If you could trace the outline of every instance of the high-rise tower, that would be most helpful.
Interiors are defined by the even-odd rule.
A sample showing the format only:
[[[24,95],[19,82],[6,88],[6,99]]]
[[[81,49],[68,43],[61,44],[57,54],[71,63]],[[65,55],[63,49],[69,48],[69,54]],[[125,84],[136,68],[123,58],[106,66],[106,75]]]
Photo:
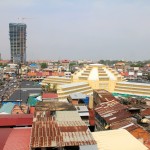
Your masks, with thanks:
[[[26,28],[27,28],[26,24],[20,23],[10,23],[9,26],[10,43],[11,55],[11,61],[14,63],[20,64],[20,63],[22,64],[26,63]]]

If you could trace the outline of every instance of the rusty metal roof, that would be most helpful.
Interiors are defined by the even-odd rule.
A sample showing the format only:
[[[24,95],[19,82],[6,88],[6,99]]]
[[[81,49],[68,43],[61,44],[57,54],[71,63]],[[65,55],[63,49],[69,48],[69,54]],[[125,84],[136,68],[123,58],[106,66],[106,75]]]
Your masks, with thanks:
[[[63,115],[57,116],[59,113],[56,112],[56,116],[54,115],[55,116],[50,115],[50,111],[40,112],[37,111],[33,120],[32,132],[31,137],[31,143],[30,143],[32,148],[41,147],[56,147],[71,146],[90,145],[95,145],[96,143],[91,134],[91,133],[88,128],[82,120],[78,120],[74,121],[71,119],[71,121],[68,121],[58,118],[62,116]],[[69,119],[69,118],[71,111],[69,113],[65,112],[65,117]]]
[[[40,122],[35,122],[33,123],[31,139],[31,146],[32,148],[41,147],[58,147],[69,146],[88,145],[92,145],[96,144],[96,143],[87,127],[87,126],[80,124],[83,126],[75,126],[81,122],[70,122],[72,125],[72,126],[71,127],[68,122],[57,123],[56,121],[38,121]],[[73,123],[75,125],[73,126]],[[69,126],[67,126],[68,124]]]
[[[128,118],[132,116],[131,113],[128,112],[124,110],[120,110],[122,111],[117,111],[119,112],[114,113],[110,116],[105,117],[107,116],[103,116],[103,117],[106,121],[106,122],[110,124],[114,122],[122,120]]]
[[[111,124],[110,127],[110,129],[118,129],[122,128],[127,130],[130,131],[131,131],[139,127],[139,126],[134,123],[128,119],[124,119],[124,120],[119,121]]]
[[[146,109],[142,111],[141,112],[140,114],[142,114],[140,115],[144,117],[145,116],[150,116],[150,108],[148,108]]]
[[[111,101],[102,103],[98,105],[95,109],[95,110],[99,115],[103,117],[104,115],[104,117],[106,116],[113,115],[111,114],[115,113],[119,111],[127,108],[128,107],[124,105],[119,103],[120,102],[118,102],[114,100]]]
[[[96,93],[104,95],[110,94],[111,93],[103,89],[98,89],[93,91],[97,92]]]
[[[89,109],[89,124],[92,126],[96,125],[95,124],[95,113],[93,109]]]
[[[95,112],[103,118],[104,118],[107,123],[111,123],[127,118],[131,116],[131,114],[130,113],[126,111],[127,106],[123,105],[118,102],[114,100],[107,102],[105,102],[100,104],[95,108]]]
[[[36,105],[36,106],[35,110],[38,111],[52,111],[63,110],[61,111],[66,110],[76,110],[74,106],[75,105],[69,104],[71,103],[61,102],[54,101],[52,102],[38,102]]]
[[[99,98],[100,101],[103,102],[108,102],[114,100],[118,101],[118,99],[117,99],[109,92],[105,90],[94,90],[94,92],[98,94]]]
[[[143,139],[144,142],[150,139],[150,135],[148,131],[145,130],[141,127],[139,127],[134,130],[130,131],[130,132],[135,138],[139,139]]]

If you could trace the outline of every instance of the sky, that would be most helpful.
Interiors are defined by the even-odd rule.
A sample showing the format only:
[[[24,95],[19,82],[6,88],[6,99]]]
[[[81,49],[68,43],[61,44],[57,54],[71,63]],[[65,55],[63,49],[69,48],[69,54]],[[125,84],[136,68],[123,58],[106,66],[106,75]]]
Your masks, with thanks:
[[[27,23],[27,60],[35,60],[39,59],[41,60],[74,59],[72,60],[83,59],[94,60],[107,59],[116,60],[114,59],[131,60],[146,60],[150,59],[150,0],[0,0],[0,52],[3,59],[10,59],[9,25],[9,23]],[[20,19],[25,18],[27,19]]]

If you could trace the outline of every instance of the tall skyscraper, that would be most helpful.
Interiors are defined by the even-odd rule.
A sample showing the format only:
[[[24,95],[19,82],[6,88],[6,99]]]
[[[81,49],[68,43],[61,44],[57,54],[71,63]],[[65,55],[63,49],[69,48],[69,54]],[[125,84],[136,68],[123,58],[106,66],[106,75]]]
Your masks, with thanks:
[[[22,64],[26,63],[26,28],[27,28],[26,24],[20,23],[10,23],[9,26],[10,43],[11,55],[11,60],[13,63]]]

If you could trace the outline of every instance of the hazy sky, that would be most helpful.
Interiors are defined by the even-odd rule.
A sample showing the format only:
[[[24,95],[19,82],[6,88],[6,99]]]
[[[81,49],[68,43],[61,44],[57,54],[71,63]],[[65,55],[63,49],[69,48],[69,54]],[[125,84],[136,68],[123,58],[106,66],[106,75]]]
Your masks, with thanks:
[[[27,60],[36,59],[91,59],[95,60],[104,59],[113,59],[136,60],[141,60],[150,59],[150,0],[0,0],[0,50],[3,59],[10,59],[9,27],[9,23],[15,23],[19,22],[18,17],[32,18],[23,20],[23,22],[27,24]]]

